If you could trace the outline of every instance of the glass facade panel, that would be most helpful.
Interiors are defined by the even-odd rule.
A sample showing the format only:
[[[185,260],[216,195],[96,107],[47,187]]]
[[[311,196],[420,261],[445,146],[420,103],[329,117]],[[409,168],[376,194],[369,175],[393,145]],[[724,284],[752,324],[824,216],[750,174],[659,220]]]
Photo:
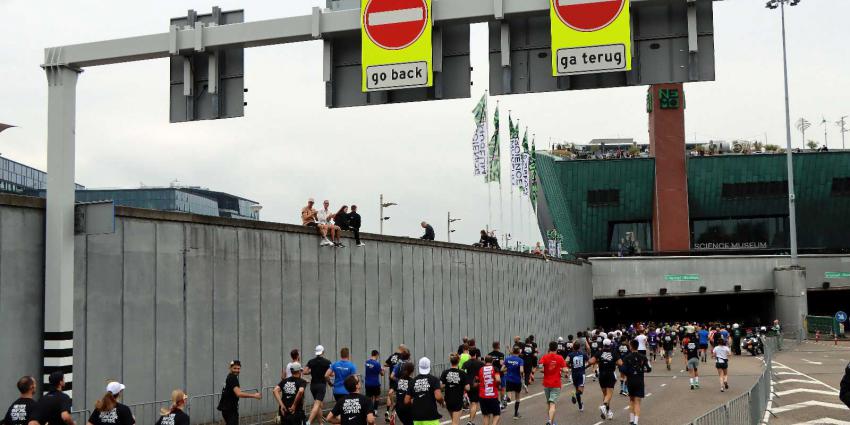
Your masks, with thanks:
[[[692,242],[694,250],[750,249],[779,249],[788,247],[788,221],[786,216],[773,217],[705,220],[693,220],[692,225]]]

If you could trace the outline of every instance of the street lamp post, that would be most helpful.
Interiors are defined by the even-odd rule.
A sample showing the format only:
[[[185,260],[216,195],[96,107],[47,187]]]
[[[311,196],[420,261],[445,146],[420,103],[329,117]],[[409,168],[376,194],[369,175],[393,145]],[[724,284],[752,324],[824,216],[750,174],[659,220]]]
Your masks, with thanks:
[[[794,181],[791,139],[791,125],[788,76],[787,53],[785,21],[785,2],[789,3],[790,6],[796,6],[801,0],[769,0],[766,5],[767,8],[772,9],[780,8],[782,31],[783,63],[784,75],[785,111],[786,125],[786,139],[787,147],[786,151],[788,183],[789,221],[790,238],[791,260],[791,266],[795,268],[799,266],[797,240]]]
[[[451,212],[448,212],[447,219],[447,241],[451,243],[451,233],[455,232],[456,231],[451,229],[451,225],[452,223],[457,221],[461,221],[461,219],[459,218],[454,218],[454,220],[451,216]]]
[[[383,212],[384,208],[392,206],[396,206],[398,204],[391,202],[384,202],[384,195],[380,194],[379,210],[380,224],[379,231],[382,236],[383,234],[383,227],[384,221],[388,220],[391,217],[385,217]]]

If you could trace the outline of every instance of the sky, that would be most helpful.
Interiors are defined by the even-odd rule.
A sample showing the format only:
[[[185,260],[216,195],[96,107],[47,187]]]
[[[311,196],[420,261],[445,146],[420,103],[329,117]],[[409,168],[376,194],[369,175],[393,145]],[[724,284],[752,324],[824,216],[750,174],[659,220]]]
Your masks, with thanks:
[[[527,203],[510,202],[509,181],[503,184],[499,210],[499,189],[494,185],[488,203],[488,186],[472,175],[471,139],[474,128],[471,111],[487,86],[487,27],[482,23],[472,27],[473,94],[470,99],[330,110],[324,107],[321,41],[247,49],[245,60],[247,113],[244,118],[176,124],[168,123],[168,61],[164,59],[88,68],[80,77],[77,89],[76,166],[77,182],[91,188],[165,186],[173,182],[233,193],[262,203],[262,220],[296,224],[306,198],[329,199],[333,209],[343,204],[358,204],[366,232],[378,232],[378,196],[399,204],[386,211],[385,234],[419,237],[423,220],[433,223],[438,240],[446,240],[446,213],[463,220],[454,224],[453,242],[475,242],[492,215],[493,227],[529,244],[541,239]],[[185,15],[187,8],[206,13],[213,6],[244,10],[248,21],[309,14],[312,6],[324,6],[324,0],[257,1],[253,0],[147,0],[144,5],[122,1],[90,0],[0,0],[0,122],[20,126],[0,133],[0,155],[46,171],[46,79],[40,67],[46,47],[165,32],[170,18]],[[779,12],[765,9],[763,0],[728,0],[714,3],[716,66],[716,81],[687,84],[686,132],[688,141],[755,139],[784,146],[785,132]],[[814,124],[806,136],[822,144],[824,127],[817,124],[826,116],[829,147],[839,148],[841,135],[834,121],[850,113],[850,0],[805,0],[787,12],[790,89],[792,122],[803,116]],[[550,140],[584,143],[594,138],[628,137],[647,142],[646,87],[610,89],[496,97],[503,111],[510,110],[544,147]],[[504,179],[507,175],[507,143],[502,149]],[[792,133],[795,148],[803,143],[796,128]],[[503,140],[507,141],[507,119],[502,119]]]

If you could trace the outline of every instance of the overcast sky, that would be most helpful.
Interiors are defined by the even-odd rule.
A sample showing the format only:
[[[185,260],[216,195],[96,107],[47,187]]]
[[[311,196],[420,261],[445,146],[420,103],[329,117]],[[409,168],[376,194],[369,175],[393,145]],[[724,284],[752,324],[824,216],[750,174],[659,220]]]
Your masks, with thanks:
[[[487,85],[486,25],[472,26],[473,99],[329,110],[324,107],[321,41],[250,49],[246,53],[246,118],[183,124],[168,124],[168,61],[164,59],[86,69],[79,81],[77,104],[77,181],[89,187],[166,186],[172,181],[233,193],[263,203],[263,220],[295,223],[306,198],[330,199],[333,206],[359,204],[366,232],[378,232],[378,194],[400,205],[389,210],[385,234],[419,236],[421,219],[433,222],[438,239],[446,240],[446,211],[464,220],[456,224],[455,241],[473,242],[488,220],[487,186],[471,175],[472,108]],[[92,0],[0,0],[0,122],[21,126],[0,133],[0,154],[35,167],[46,170],[46,80],[40,67],[45,47],[167,31],[169,17],[184,15],[189,7],[206,14],[215,4],[225,9],[244,8],[247,21],[308,14],[325,0],[250,1],[246,0],[150,0],[143,2]],[[784,123],[779,12],[764,9],[764,0],[731,0],[715,3],[716,81],[686,85],[688,140],[755,138],[784,145]],[[840,132],[832,122],[850,113],[850,0],[805,0],[788,11],[792,119],[804,116],[815,124],[827,117],[830,147],[840,147]],[[537,135],[538,146],[548,144],[550,139],[582,143],[600,137],[630,137],[646,142],[645,87],[499,97],[504,112],[508,109]],[[504,185],[503,226],[500,222],[494,189],[494,227],[514,230],[515,240],[536,241],[527,204],[522,218],[517,200],[511,227],[509,183]],[[823,127],[815,126],[806,137],[823,143]],[[800,134],[794,130],[795,147],[801,144]]]

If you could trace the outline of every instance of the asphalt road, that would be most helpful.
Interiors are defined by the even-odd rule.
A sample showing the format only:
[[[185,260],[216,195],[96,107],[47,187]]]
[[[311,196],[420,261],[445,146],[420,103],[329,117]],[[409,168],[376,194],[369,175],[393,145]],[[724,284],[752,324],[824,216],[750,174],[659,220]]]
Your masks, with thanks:
[[[667,371],[662,359],[653,363],[653,372],[645,376],[646,396],[642,403],[641,424],[665,425],[682,425],[726,402],[746,392],[756,381],[762,370],[762,360],[748,355],[733,357],[730,361],[730,390],[721,393],[716,371],[710,359],[708,363],[701,363],[701,389],[690,391],[687,373],[684,369],[684,360],[679,352],[674,356],[672,371]],[[563,425],[629,424],[628,398],[618,394],[619,384],[615,391],[611,406],[616,415],[612,421],[602,421],[599,410],[603,398],[598,383],[588,376],[584,395],[585,409],[581,412],[571,403],[570,396],[573,390],[572,385],[563,387],[560,399],[557,404],[556,423]],[[547,406],[542,393],[542,376],[538,373],[537,381],[529,387],[529,393],[524,395],[520,407],[521,420],[512,420],[513,404],[504,410],[500,423],[545,425],[547,418],[546,412]],[[443,410],[443,424],[448,424],[448,414]],[[474,424],[482,424],[480,415],[475,419]],[[460,423],[464,424],[469,420],[465,416]]]
[[[850,361],[850,344],[845,342],[836,346],[832,341],[816,343],[812,341],[806,341],[801,344],[776,354],[773,360],[773,398],[769,407],[771,414],[766,415],[766,419],[770,425],[850,425],[850,410],[838,398],[839,383],[843,376],[845,367]]]

